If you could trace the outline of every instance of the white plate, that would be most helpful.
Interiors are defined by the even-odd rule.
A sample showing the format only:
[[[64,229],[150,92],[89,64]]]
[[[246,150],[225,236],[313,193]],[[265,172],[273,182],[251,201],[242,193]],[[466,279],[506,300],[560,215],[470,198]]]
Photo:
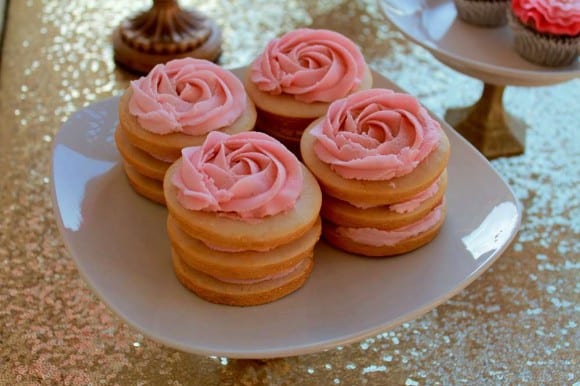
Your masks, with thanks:
[[[117,97],[93,104],[77,112],[63,126],[55,138],[52,159],[53,201],[62,237],[82,276],[106,304],[126,321],[149,337],[172,347],[193,353],[243,358],[265,358],[295,355],[327,349],[375,335],[423,314],[457,293],[485,271],[504,250],[515,235],[520,223],[521,211],[509,188],[481,155],[446,124],[440,121],[450,139],[452,150],[449,166],[448,217],[438,237],[425,247],[401,257],[382,259],[365,258],[340,252],[321,242],[315,250],[315,267],[309,280],[299,291],[270,304],[246,308],[223,306],[205,302],[181,286],[173,274],[168,240],[165,230],[166,209],[135,195],[126,181],[113,139],[113,132],[117,122]],[[397,88],[394,84],[375,74],[375,86]]]
[[[513,49],[513,36],[509,26],[494,28],[487,28],[470,25],[457,18],[457,12],[452,0],[378,0],[379,6],[387,18],[408,38],[427,49],[440,61],[458,71],[492,84],[502,85],[539,86],[557,83],[580,77],[580,64],[578,60],[573,64],[566,67],[552,68],[535,65],[520,57]]]

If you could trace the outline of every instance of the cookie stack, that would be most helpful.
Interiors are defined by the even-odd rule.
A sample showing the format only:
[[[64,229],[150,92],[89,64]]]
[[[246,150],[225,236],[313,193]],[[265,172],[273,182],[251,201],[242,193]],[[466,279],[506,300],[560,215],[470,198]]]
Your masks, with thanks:
[[[446,168],[450,151],[448,139],[438,124],[412,96],[385,89],[372,89],[358,92],[333,103],[325,116],[312,123],[306,130],[300,143],[303,161],[319,181],[324,194],[321,214],[323,218],[323,235],[330,244],[348,252],[369,256],[387,256],[401,254],[416,249],[432,240],[440,230],[445,218],[445,204],[444,195],[447,184]]]
[[[330,30],[301,28],[290,32],[269,42],[266,48],[251,64],[244,80],[248,94],[256,105],[258,113],[256,130],[265,132],[279,140],[297,155],[299,155],[300,138],[305,128],[315,119],[325,114],[331,102],[344,97],[356,91],[370,88],[372,84],[372,74],[362,54],[356,44],[342,34]]]
[[[134,81],[121,97],[119,104],[119,123],[114,135],[117,147],[123,159],[125,171],[129,181],[134,190],[146,198],[161,204],[165,203],[162,183],[166,170],[180,156],[182,147],[201,145],[209,132],[217,130],[227,133],[236,133],[251,130],[255,124],[256,112],[253,102],[249,99],[241,82],[234,74],[208,61],[189,58],[185,58],[158,65],[146,76]]]
[[[168,211],[167,228],[171,243],[174,269],[180,282],[201,297],[215,303],[243,306],[267,303],[289,294],[302,286],[310,274],[313,264],[313,249],[320,236],[321,226],[319,215],[322,196],[317,181],[294,155],[279,142],[264,133],[252,132],[229,135],[219,132],[211,132],[202,146],[184,148],[181,158],[170,167],[165,176],[164,188]]]

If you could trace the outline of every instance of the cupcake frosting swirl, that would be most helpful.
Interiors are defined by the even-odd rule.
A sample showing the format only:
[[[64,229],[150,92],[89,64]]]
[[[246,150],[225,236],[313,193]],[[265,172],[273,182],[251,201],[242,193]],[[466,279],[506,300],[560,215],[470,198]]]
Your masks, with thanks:
[[[340,34],[329,30],[297,29],[269,42],[264,52],[254,62],[251,67],[250,79],[259,89],[272,95],[290,94],[298,101],[309,103],[314,102],[329,102],[345,96],[357,89],[363,78],[366,70],[366,63],[359,49],[351,40]]]
[[[520,19],[524,24],[529,25],[539,32],[557,35],[575,36],[580,35],[580,0],[513,0],[511,4],[514,15]]]
[[[131,82],[131,86],[133,93],[129,103],[129,112],[135,116],[142,127],[150,132],[163,135],[176,132],[191,135],[204,135],[211,131],[226,127],[233,123],[240,117],[247,106],[247,98],[242,82],[232,73],[208,61],[189,58],[173,60],[165,64],[156,65],[147,76]]]
[[[177,189],[177,199],[186,209],[229,213],[245,219],[257,219],[284,212],[294,207],[302,189],[302,169],[296,157],[280,143],[268,135],[257,132],[247,132],[231,135],[220,132],[211,132],[201,146],[190,147],[182,149],[182,162],[172,178],[172,182]]]
[[[332,170],[344,178],[362,180],[388,180],[408,174],[437,147],[440,139],[440,126],[412,96],[385,89],[370,89],[356,93],[332,103],[329,108],[327,114],[310,133],[317,138],[314,147],[314,152],[321,161],[328,164]]]

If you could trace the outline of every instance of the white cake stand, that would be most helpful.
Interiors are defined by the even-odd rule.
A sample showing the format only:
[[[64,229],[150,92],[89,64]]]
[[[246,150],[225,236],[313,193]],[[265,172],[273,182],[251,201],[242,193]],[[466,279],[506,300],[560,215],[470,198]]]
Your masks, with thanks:
[[[445,119],[488,158],[521,154],[524,150],[525,127],[521,121],[505,111],[503,104],[503,95],[506,85],[529,87],[551,85],[580,77],[580,64],[578,60],[568,67],[552,68],[537,66],[521,58],[513,49],[513,36],[509,27],[485,28],[470,25],[458,19],[455,7],[452,0],[378,0],[379,7],[385,15],[406,37],[430,51],[432,55],[444,64],[460,72],[483,81],[484,87],[481,98],[471,107],[447,110]]]

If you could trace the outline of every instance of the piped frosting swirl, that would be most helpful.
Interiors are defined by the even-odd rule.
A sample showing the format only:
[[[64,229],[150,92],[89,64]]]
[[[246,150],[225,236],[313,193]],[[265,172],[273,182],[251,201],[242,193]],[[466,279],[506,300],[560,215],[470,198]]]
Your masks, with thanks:
[[[257,219],[284,212],[294,207],[302,189],[303,180],[301,164],[296,157],[279,142],[266,134],[257,132],[245,132],[229,136],[221,132],[210,132],[202,146],[183,148],[181,166],[172,177],[172,182],[177,189],[177,200],[186,208],[192,210],[202,210],[232,214],[244,219]]]
[[[156,65],[147,75],[131,82],[131,86],[133,93],[129,102],[129,112],[136,117],[139,123],[145,130],[158,134],[182,133],[190,135],[204,135],[211,131],[229,126],[239,118],[247,107],[247,98],[243,84],[234,74],[209,61],[190,58],[171,60],[165,64]]]
[[[515,16],[523,23],[530,26],[539,32],[557,35],[576,36],[580,35],[580,0],[513,0],[511,3],[512,10]]]
[[[385,89],[371,89],[358,92],[332,103],[325,117],[311,130],[311,134],[317,139],[313,150],[321,161],[329,165],[334,172],[346,179],[369,180],[388,180],[408,174],[437,147],[440,139],[440,126],[412,96]]]
[[[279,38],[271,40],[265,50],[254,62],[251,67],[250,79],[262,91],[274,95],[286,94],[291,95],[298,101],[309,103],[314,102],[329,102],[343,97],[356,90],[363,78],[367,69],[366,63],[362,54],[356,45],[346,37],[336,32],[327,30],[302,28],[292,31]]]

